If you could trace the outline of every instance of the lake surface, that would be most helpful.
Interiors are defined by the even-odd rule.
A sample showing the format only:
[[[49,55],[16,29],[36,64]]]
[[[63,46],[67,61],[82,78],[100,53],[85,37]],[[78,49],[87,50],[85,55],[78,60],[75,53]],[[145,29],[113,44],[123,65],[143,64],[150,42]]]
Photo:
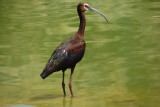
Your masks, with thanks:
[[[29,1],[25,0],[1,0],[0,3],[0,106],[3,107],[156,107],[160,106],[160,26],[160,4],[159,0],[105,0],[99,0],[95,1],[91,0],[85,0],[89,5],[97,9],[106,15],[109,19],[109,23],[106,23],[105,19],[98,14],[88,11],[86,12],[87,24],[85,35],[87,46],[84,58],[81,62],[77,64],[73,77],[73,89],[76,97],[71,98],[68,87],[66,87],[67,96],[63,97],[62,87],[61,89],[62,72],[54,73],[45,80],[41,79],[40,74],[55,48],[63,41],[76,33],[79,23],[76,7],[80,0],[33,0]],[[67,69],[65,79],[66,85],[67,86],[69,80],[70,70]]]

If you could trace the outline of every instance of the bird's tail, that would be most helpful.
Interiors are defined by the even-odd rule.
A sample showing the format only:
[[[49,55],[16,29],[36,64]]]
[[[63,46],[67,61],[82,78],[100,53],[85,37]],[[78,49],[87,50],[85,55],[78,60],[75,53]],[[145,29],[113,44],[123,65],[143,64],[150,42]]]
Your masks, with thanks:
[[[42,78],[43,79],[44,79],[54,72],[54,69],[51,67],[53,66],[51,66],[48,64],[47,64],[43,71],[40,75]]]
[[[43,71],[40,75],[42,79],[45,79],[47,76],[47,74]]]

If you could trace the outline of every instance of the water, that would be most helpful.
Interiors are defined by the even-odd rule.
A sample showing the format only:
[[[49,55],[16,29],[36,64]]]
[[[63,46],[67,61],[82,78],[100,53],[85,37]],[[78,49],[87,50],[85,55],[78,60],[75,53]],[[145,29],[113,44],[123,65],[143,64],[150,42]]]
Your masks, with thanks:
[[[72,98],[70,95],[68,87],[66,87],[67,95],[64,99],[61,87],[62,73],[58,72],[43,80],[39,76],[53,51],[61,42],[74,34],[78,30],[79,20],[76,11],[76,5],[81,1],[77,0],[34,0],[30,1],[18,0],[1,0],[0,3],[0,70],[0,106],[3,107],[27,107],[31,106],[36,107],[112,107],[156,107],[160,106],[160,77],[160,66],[160,41],[160,30],[160,2],[157,0],[120,0],[122,1],[109,0],[105,1],[101,0],[96,1],[88,0],[86,2],[106,15],[109,19],[109,23],[106,23],[102,16],[92,12],[86,12],[87,24],[85,35],[85,39],[87,43],[86,53],[82,61],[77,64],[73,77],[73,89],[76,97]],[[68,84],[70,70],[67,70],[65,80],[66,84]]]

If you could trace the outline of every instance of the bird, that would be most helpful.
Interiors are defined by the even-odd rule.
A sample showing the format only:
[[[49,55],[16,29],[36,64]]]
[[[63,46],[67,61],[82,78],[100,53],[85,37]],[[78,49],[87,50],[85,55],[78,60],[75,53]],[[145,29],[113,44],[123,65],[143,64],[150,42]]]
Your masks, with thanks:
[[[86,3],[84,2],[80,2],[77,6],[77,14],[78,12],[80,22],[78,30],[75,34],[68,39],[61,43],[55,50],[48,61],[48,62],[44,68],[41,74],[39,75],[43,78],[41,79],[44,79],[49,76],[49,75],[58,71],[62,71],[62,87],[64,96],[66,96],[65,83],[64,79],[65,75],[65,71],[68,69],[71,69],[71,71],[69,79],[69,84],[68,84],[71,95],[73,98],[74,94],[72,88],[72,75],[74,71],[76,64],[83,58],[85,51],[86,44],[84,39],[84,35],[86,23],[85,12],[89,10],[97,13],[104,17],[107,22],[108,22],[108,20],[106,16],[102,13],[94,8],[90,6]]]

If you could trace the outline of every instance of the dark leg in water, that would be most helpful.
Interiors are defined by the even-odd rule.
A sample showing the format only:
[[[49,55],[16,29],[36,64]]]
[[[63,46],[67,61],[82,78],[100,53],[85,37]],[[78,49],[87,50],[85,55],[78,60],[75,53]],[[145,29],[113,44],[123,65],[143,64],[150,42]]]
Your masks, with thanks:
[[[72,98],[74,95],[72,89],[72,75],[74,71],[75,66],[74,65],[71,69],[71,71],[69,83],[69,85],[68,83],[70,91]]]
[[[61,71],[63,72],[62,79],[62,85],[64,96],[66,96],[65,85],[64,81],[65,71]]]

